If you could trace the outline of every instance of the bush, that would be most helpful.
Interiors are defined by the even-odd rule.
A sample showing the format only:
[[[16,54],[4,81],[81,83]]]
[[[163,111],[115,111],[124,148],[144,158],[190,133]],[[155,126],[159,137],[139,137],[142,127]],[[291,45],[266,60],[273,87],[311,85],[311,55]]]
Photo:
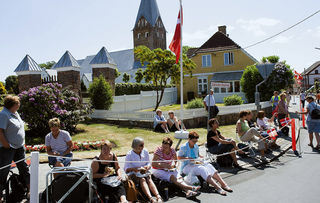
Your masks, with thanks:
[[[153,84],[147,83],[117,83],[115,86],[115,96],[130,95],[140,94],[141,91],[151,91],[156,90],[156,88]],[[173,85],[168,85],[165,87],[169,88],[174,86]]]
[[[200,98],[196,98],[192,100],[187,103],[186,108],[187,109],[203,108],[204,108],[203,100]]]
[[[279,56],[274,55],[272,56],[268,56],[267,59],[270,63],[275,63],[279,62],[279,58],[280,60]]]
[[[1,81],[0,84],[0,95],[6,94],[7,92],[6,88],[5,87]]]
[[[12,76],[8,76],[5,80],[5,87],[7,91],[11,94],[19,94],[18,79],[18,77],[14,75],[10,75]]]
[[[243,100],[240,96],[236,95],[231,95],[233,96],[224,97],[224,103],[226,106],[235,105],[239,105],[243,104],[244,101]]]
[[[41,86],[31,88],[27,91],[22,92],[19,95],[21,102],[21,106],[19,112],[24,121],[28,124],[28,128],[32,131],[32,134],[42,135],[46,135],[50,130],[48,124],[49,119],[56,117],[61,120],[61,128],[66,130],[71,133],[75,132],[76,125],[85,118],[85,116],[91,113],[91,109],[89,105],[82,104],[81,100],[77,94],[72,91],[68,89],[62,89],[62,85],[55,83],[48,83]]]
[[[255,65],[250,65],[252,66],[247,66],[246,69],[245,69],[240,81],[242,89],[243,93],[244,92],[247,99],[249,103],[253,103],[255,101],[255,97],[256,85],[260,83],[263,79],[261,75]]]
[[[6,95],[0,95],[0,106],[3,106],[4,104],[4,99]]]
[[[97,109],[101,109],[108,110],[110,109],[112,104],[113,104],[113,93],[110,85],[101,74],[99,77],[100,78],[95,78],[89,88],[89,94],[91,102],[93,106],[93,108]]]

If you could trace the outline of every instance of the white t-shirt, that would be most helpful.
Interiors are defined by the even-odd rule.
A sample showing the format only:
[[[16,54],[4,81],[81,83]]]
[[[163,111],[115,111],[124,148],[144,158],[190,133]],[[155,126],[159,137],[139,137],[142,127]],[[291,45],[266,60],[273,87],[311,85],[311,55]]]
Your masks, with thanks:
[[[71,141],[71,137],[68,131],[60,130],[60,132],[57,138],[54,138],[51,132],[46,136],[45,140],[45,144],[46,146],[50,146],[53,152],[56,152],[60,154],[63,154],[68,148],[67,142]]]
[[[260,127],[264,127],[262,128],[267,129],[269,127],[268,122],[269,119],[265,117],[262,119],[257,118],[257,125]]]
[[[215,106],[215,101],[214,96],[209,94],[209,95],[206,96],[203,101],[205,102],[207,106]],[[210,97],[210,101],[209,99]]]

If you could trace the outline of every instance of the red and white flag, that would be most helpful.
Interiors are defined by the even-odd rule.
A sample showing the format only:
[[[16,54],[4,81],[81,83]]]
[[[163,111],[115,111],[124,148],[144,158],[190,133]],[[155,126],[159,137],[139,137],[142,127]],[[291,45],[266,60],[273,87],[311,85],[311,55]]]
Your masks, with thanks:
[[[271,139],[275,140],[276,138],[277,135],[278,137],[277,131],[273,128],[274,129],[269,130],[271,129],[267,130],[267,134],[269,135]]]
[[[294,69],[294,78],[297,80],[301,80],[304,78],[300,75],[302,74],[300,74],[296,71]]]
[[[288,117],[281,119],[280,122],[281,126],[290,125],[291,123],[291,119]]]
[[[169,49],[173,52],[175,53],[176,57],[176,63],[178,64],[180,58],[181,48],[182,39],[181,35],[183,22],[183,15],[182,6],[180,6],[180,10],[179,13],[176,27],[174,36],[172,41],[169,46]]]

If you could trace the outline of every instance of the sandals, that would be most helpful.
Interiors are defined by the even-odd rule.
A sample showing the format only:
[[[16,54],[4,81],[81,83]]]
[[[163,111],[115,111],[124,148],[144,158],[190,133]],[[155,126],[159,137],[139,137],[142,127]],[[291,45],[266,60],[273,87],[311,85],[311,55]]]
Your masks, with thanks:
[[[192,189],[193,192],[197,192],[202,188],[199,186],[193,186]]]
[[[188,190],[186,193],[186,198],[189,198],[197,195],[198,193],[192,190]]]
[[[234,191],[227,185],[227,186],[221,188],[224,190],[231,193]]]
[[[225,191],[221,188],[219,189],[217,189],[216,192],[221,195],[224,196],[228,195],[227,194],[226,191]]]
[[[161,196],[158,194],[156,198],[157,202],[164,202]]]
[[[149,200],[150,203],[157,203],[157,199],[154,197],[150,197]]]

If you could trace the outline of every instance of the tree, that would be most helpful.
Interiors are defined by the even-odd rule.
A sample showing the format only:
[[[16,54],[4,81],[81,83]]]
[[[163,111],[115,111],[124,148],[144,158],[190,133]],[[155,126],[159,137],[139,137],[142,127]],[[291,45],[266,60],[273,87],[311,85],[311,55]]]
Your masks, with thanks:
[[[7,92],[7,91],[5,87],[1,81],[0,84],[0,95],[8,93]]]
[[[255,100],[255,95],[256,85],[263,81],[263,78],[259,72],[255,65],[251,65],[246,67],[240,81],[241,87],[243,92],[244,92],[249,103],[253,103]]]
[[[113,104],[113,96],[112,89],[110,85],[101,74],[99,77],[100,78],[95,78],[93,82],[91,84],[89,88],[89,94],[92,105],[95,109],[101,109],[108,110],[110,109],[112,104]]]
[[[54,64],[55,66],[56,62],[54,61],[50,61],[48,62],[39,64],[40,67],[43,68],[47,69],[51,69]]]
[[[13,94],[19,94],[18,79],[18,77],[14,75],[10,75],[12,76],[8,76],[5,80],[5,87],[8,92],[8,93]]]
[[[118,78],[121,74],[116,67],[115,72],[115,78]]]
[[[143,81],[144,74],[143,76],[143,71],[140,67],[135,74],[135,79],[137,83],[141,83],[142,79]]]
[[[187,55],[188,50],[192,48],[196,48],[195,47],[187,46],[183,46],[182,49],[183,54]]]
[[[134,51],[137,59],[140,60],[141,64],[145,65],[146,67],[145,71],[143,72],[144,76],[146,82],[151,82],[155,85],[156,89],[157,96],[155,110],[158,108],[163,98],[164,90],[167,85],[169,77],[175,84],[178,84],[180,80],[180,68],[179,64],[176,64],[176,57],[171,51],[167,50],[163,50],[159,48],[152,50],[144,46],[137,46]],[[183,62],[184,60],[183,66],[184,72],[188,72],[192,76],[192,71],[195,67],[195,63],[184,54],[183,55]]]
[[[262,100],[265,101],[269,100],[272,96],[274,91],[278,91],[282,89],[287,89],[291,87],[294,83],[294,76],[293,72],[288,64],[281,63],[277,63],[274,69],[270,75],[267,79],[265,83],[262,84],[261,88],[259,88],[260,92],[262,92],[261,97]]]
[[[128,83],[130,79],[130,75],[129,74],[125,72],[123,75],[123,79],[122,80],[126,83]]]

